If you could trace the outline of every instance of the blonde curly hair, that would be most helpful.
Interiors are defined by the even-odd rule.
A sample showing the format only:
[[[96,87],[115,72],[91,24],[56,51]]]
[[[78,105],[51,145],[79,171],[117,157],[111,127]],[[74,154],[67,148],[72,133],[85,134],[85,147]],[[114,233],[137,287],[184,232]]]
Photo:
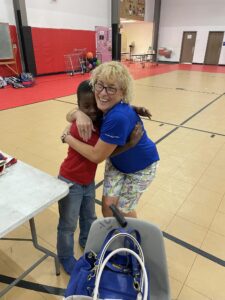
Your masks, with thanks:
[[[92,71],[90,81],[93,88],[95,84],[98,80],[108,84],[118,84],[119,88],[121,89],[123,94],[123,98],[122,100],[127,103],[129,103],[132,101],[133,93],[133,79],[128,70],[124,65],[119,62],[115,61],[109,61],[111,62],[107,62],[100,65]]]

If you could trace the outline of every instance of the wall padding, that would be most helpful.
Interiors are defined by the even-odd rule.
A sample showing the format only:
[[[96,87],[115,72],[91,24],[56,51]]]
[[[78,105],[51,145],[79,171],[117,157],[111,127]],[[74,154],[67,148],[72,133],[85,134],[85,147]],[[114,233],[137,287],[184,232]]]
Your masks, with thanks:
[[[87,51],[92,51],[94,54],[96,50],[95,31],[79,30],[62,29],[40,28],[32,28],[32,35],[34,51],[37,74],[44,74],[61,72],[65,71],[64,54],[72,53],[75,48],[87,48]]]

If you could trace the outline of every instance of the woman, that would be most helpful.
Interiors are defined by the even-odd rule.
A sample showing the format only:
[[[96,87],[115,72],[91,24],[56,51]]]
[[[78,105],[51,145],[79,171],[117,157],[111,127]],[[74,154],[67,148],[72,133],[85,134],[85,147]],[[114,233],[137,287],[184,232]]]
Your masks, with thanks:
[[[95,163],[99,163],[107,159],[105,169],[103,194],[102,211],[104,217],[112,216],[110,205],[115,204],[125,216],[132,217],[137,217],[135,209],[141,195],[150,184],[155,176],[157,163],[159,156],[155,144],[148,137],[145,130],[143,135],[139,143],[125,152],[109,158],[109,157],[116,147],[124,145],[137,122],[141,122],[141,119],[130,105],[132,94],[133,81],[126,67],[118,62],[112,61],[100,65],[92,72],[91,79],[98,109],[103,112],[103,116],[100,131],[100,136],[95,146],[88,145],[74,138],[69,133],[64,139],[66,143],[86,158]],[[76,119],[80,134],[86,141],[90,135],[91,123],[82,112],[77,111],[70,114],[69,121]]]

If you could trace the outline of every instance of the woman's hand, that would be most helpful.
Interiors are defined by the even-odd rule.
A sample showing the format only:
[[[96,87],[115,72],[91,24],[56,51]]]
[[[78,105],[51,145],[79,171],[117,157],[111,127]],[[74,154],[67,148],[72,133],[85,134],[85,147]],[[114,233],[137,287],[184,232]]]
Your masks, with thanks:
[[[143,132],[143,127],[141,122],[138,122],[135,126],[129,137],[128,144],[129,142],[130,147],[134,147],[140,140],[143,135],[144,131]]]
[[[138,115],[149,118],[150,120],[152,116],[150,112],[147,108],[143,107],[132,106],[134,110],[135,110]]]
[[[71,122],[76,121],[76,123],[79,135],[86,143],[90,138],[92,134],[92,131],[95,131],[92,120],[89,117],[89,116],[82,112],[83,111],[73,109],[73,110],[68,113],[66,117],[67,119],[67,121]]]
[[[95,131],[92,120],[86,114],[79,110],[78,110],[76,114],[76,123],[80,137],[86,142],[89,140],[92,134],[92,131]]]

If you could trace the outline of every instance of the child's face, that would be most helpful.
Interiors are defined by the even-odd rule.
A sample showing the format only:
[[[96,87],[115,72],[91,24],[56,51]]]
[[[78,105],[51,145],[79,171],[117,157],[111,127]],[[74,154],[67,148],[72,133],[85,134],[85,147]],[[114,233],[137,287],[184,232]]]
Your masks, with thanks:
[[[99,111],[97,107],[96,102],[94,95],[95,94],[89,93],[83,93],[85,94],[81,94],[80,99],[81,97],[80,102],[79,109],[91,118],[92,121],[96,121],[99,115]]]

